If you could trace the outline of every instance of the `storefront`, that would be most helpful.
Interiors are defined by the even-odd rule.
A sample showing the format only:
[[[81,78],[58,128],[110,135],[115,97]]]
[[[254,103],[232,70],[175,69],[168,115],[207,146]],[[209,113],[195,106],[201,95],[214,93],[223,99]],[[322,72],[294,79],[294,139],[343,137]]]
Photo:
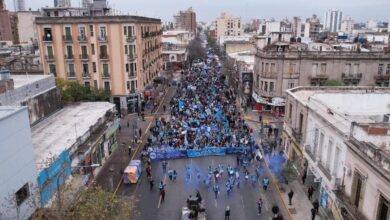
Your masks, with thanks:
[[[280,117],[284,117],[285,104],[285,100],[283,98],[279,97],[269,98],[271,97],[264,97],[260,96],[255,92],[252,93],[252,98],[253,100],[252,105],[253,109],[262,112],[262,113],[269,114],[275,117],[275,116]]]
[[[126,99],[127,107],[127,112],[130,113],[134,113],[140,111],[141,95],[137,93],[129,95]]]

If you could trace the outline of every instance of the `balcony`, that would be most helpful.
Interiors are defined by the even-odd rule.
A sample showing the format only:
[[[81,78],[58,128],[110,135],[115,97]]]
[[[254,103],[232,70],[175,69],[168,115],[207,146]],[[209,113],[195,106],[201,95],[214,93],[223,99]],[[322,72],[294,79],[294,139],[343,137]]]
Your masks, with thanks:
[[[109,58],[108,54],[100,54],[99,57],[99,59],[104,60],[108,60]]]
[[[83,42],[86,43],[87,41],[87,37],[84,35],[80,35],[79,37],[78,35],[78,40],[79,42]]]
[[[136,90],[135,89],[131,89],[130,91],[129,89],[129,94],[135,94],[136,92]]]
[[[137,55],[133,53],[132,53],[128,55],[128,61],[132,62],[136,60],[137,59]]]
[[[75,72],[68,72],[67,74],[67,78],[70,79],[76,79],[76,77]]]
[[[64,57],[65,60],[73,60],[74,58],[73,54],[65,54]]]
[[[90,73],[86,72],[83,72],[82,74],[82,78],[85,79],[89,79],[90,77]]]
[[[354,74],[350,74],[342,73],[341,77],[344,82],[347,83],[351,82],[353,83],[357,83],[355,84],[359,83],[362,77],[362,73]]]
[[[48,62],[55,61],[55,59],[54,55],[45,55],[45,58]]]
[[[326,177],[330,182],[332,178],[330,171],[321,163],[323,162],[319,162],[318,165],[318,167]]]
[[[136,36],[127,36],[126,39],[127,44],[128,43],[132,43],[136,40]]]
[[[72,41],[72,36],[70,35],[63,35],[63,39],[65,43],[66,42],[71,43]]]
[[[337,210],[341,216],[345,219],[352,219],[367,220],[367,219],[364,215],[352,202],[351,197],[350,197],[347,195],[346,195],[344,190],[337,190],[336,192],[336,196],[337,200],[336,205]]]
[[[108,41],[107,36],[105,35],[101,35],[98,37],[99,41],[99,42],[103,43]]]
[[[110,74],[107,72],[102,72],[101,74],[103,79],[110,79]]]
[[[321,85],[330,78],[329,77],[329,76],[323,74],[319,74],[314,76],[309,76],[309,81],[310,79],[312,86],[313,84],[317,85]]]
[[[131,72],[128,74],[128,78],[131,79],[135,79],[137,77],[136,72]]]
[[[267,79],[277,79],[277,73],[264,73],[260,75],[260,78]]]
[[[88,60],[89,59],[89,55],[87,54],[80,54],[79,56],[80,60]]]
[[[374,77],[376,82],[380,82],[389,81],[390,79],[390,74],[385,74],[387,75],[375,75]]]
[[[46,43],[52,43],[53,41],[53,40],[52,36],[49,37],[45,36],[43,38],[42,36],[42,41]]]
[[[315,156],[311,150],[311,146],[310,145],[306,145],[305,147],[305,151],[310,158],[314,161],[316,161],[316,157]]]

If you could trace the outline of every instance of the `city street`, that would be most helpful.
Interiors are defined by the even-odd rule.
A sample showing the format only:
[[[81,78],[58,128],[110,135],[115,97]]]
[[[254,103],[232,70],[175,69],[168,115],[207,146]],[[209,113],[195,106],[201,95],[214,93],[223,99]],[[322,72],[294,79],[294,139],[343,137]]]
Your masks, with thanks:
[[[230,196],[227,196],[225,185],[227,179],[226,174],[223,178],[222,183],[219,183],[220,193],[216,200],[211,187],[207,187],[203,182],[209,166],[215,167],[221,164],[226,168],[227,165],[236,166],[236,156],[212,156],[190,159],[169,160],[167,169],[171,168],[177,170],[178,174],[178,178],[175,182],[169,180],[168,176],[163,174],[162,169],[161,162],[156,162],[152,164],[152,176],[154,176],[155,184],[154,189],[150,191],[149,182],[144,174],[137,185],[129,186],[122,186],[119,193],[121,195],[129,195],[135,192],[138,198],[137,215],[134,219],[181,219],[181,208],[186,205],[186,200],[189,195],[195,196],[195,190],[199,190],[203,198],[207,215],[207,219],[223,219],[226,206],[230,206],[231,214],[231,219],[270,219],[272,215],[271,209],[273,205],[277,205],[280,209],[284,219],[290,219],[287,212],[272,181],[267,191],[263,190],[260,180],[254,188],[250,180],[244,181],[244,174],[240,171],[241,180],[240,189],[234,188]],[[160,202],[158,184],[162,179],[166,185],[166,197],[164,202]],[[261,196],[264,202],[263,210],[261,215],[257,215],[257,201]],[[262,170],[261,180],[266,176],[270,179],[270,174],[266,168]],[[187,181],[186,166],[191,167],[191,177]],[[201,173],[201,183],[199,183],[196,173],[197,168]],[[254,174],[253,168],[248,170]],[[260,164],[264,167],[264,161]]]

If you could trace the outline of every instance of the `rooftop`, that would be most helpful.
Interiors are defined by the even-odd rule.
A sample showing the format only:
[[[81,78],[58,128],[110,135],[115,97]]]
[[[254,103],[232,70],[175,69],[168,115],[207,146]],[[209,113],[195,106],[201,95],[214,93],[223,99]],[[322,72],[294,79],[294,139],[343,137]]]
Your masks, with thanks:
[[[191,32],[184,30],[167,30],[169,31],[164,31],[163,33],[163,37],[166,35],[173,35],[184,34],[188,34]]]
[[[38,169],[43,169],[46,161],[54,156],[57,156],[64,151],[69,149],[76,143],[78,138],[82,137],[89,132],[90,127],[98,123],[99,119],[105,116],[106,112],[114,109],[115,105],[107,102],[84,102],[67,106],[52,115],[36,125],[37,126],[32,127],[32,139],[35,158],[38,164]]]
[[[14,87],[15,89],[26,85],[31,84],[38,81],[43,79],[47,79],[53,76],[49,75],[11,75],[12,80],[13,78],[14,83]]]
[[[36,23],[39,24],[68,24],[72,23],[76,24],[81,23],[122,23],[126,22],[131,23],[161,23],[160,19],[151,18],[138,16],[129,16],[121,15],[113,16],[109,15],[111,16],[75,16],[53,17],[36,17]]]
[[[27,107],[10,106],[0,106],[0,121],[9,117],[17,112],[22,110],[23,109]]]

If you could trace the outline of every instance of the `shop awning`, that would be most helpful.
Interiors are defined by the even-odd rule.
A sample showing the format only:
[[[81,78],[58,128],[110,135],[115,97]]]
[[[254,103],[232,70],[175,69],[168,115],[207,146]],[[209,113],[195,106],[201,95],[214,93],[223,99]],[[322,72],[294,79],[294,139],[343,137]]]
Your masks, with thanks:
[[[269,104],[267,102],[263,97],[259,96],[254,92],[252,94],[252,98],[258,103],[265,104]]]

